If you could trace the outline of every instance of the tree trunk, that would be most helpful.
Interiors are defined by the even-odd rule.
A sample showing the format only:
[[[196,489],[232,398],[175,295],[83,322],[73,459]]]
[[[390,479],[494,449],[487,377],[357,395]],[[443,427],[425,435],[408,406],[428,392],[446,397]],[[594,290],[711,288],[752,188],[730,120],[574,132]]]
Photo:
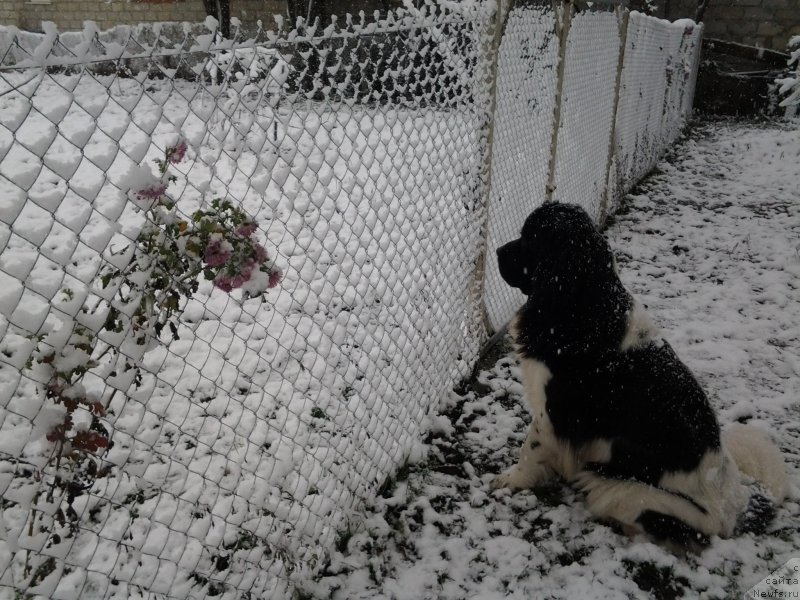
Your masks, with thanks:
[[[326,27],[330,22],[330,6],[329,0],[311,0],[310,5],[310,22],[314,22],[314,19],[318,18],[322,28]]]
[[[322,68],[322,60],[317,44],[303,42],[297,45],[297,52],[291,61],[294,68],[294,75],[288,83],[288,90],[301,90],[311,97],[318,99],[323,99],[320,89],[326,82],[327,75]],[[306,27],[313,24],[318,18],[320,28],[316,30],[315,35],[319,36],[322,29],[330,23],[329,0],[288,0],[287,5],[291,28],[295,28],[299,17],[303,19]],[[308,53],[308,57],[305,61],[300,57],[300,53]]]
[[[299,17],[306,18],[308,10],[308,4],[307,0],[288,0],[287,5],[290,21],[289,26],[290,30],[296,27],[297,19]]]
[[[699,0],[697,10],[694,18],[695,22],[699,23],[703,21],[704,15],[709,3],[709,0]]]
[[[230,0],[203,0],[203,4],[206,14],[217,19],[219,23],[219,33],[225,38],[230,38]]]

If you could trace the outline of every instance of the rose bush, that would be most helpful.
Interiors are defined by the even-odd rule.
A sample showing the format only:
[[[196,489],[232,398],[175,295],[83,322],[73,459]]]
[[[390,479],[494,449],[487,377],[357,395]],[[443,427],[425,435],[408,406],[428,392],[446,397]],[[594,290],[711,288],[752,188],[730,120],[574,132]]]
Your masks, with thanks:
[[[141,362],[145,352],[160,341],[165,328],[177,340],[182,306],[198,291],[201,276],[226,293],[241,289],[246,298],[257,296],[276,286],[282,277],[264,246],[255,237],[259,227],[248,214],[226,199],[213,199],[208,207],[185,217],[177,208],[177,202],[168,193],[169,184],[175,180],[168,168],[185,160],[189,146],[182,139],[165,150],[163,159],[157,160],[157,177],[141,167],[127,196],[144,216],[144,223],[135,241],[109,255],[107,265],[100,273],[95,302],[84,304],[75,318],[64,317],[60,327],[36,336],[27,367],[36,381],[40,381],[47,404],[41,420],[47,424],[44,438],[49,445],[33,481],[45,483],[37,488],[29,520],[31,530],[48,531],[53,541],[76,533],[78,516],[72,505],[76,498],[89,490],[94,482],[111,468],[100,460],[111,443],[111,427],[104,418],[112,397],[141,382]],[[117,378],[116,384],[100,397],[86,390],[83,379],[92,372],[100,379]],[[33,583],[42,576],[41,567],[26,562],[25,573]],[[37,503],[61,502],[58,511],[35,510]],[[74,291],[63,289],[63,301],[73,301]]]

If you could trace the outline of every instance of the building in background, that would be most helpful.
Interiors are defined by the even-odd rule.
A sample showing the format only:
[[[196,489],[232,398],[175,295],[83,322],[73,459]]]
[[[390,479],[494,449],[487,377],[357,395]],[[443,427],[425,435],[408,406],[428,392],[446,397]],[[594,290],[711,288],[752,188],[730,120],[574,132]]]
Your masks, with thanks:
[[[703,20],[707,37],[785,52],[791,37],[800,35],[800,0],[709,0]],[[697,7],[697,0],[658,0],[661,7],[661,16],[672,20],[685,17],[693,18]]]
[[[88,20],[95,21],[100,29],[107,29],[117,25],[172,21],[202,22],[206,16],[203,0],[0,0],[0,25],[14,25],[24,30],[41,31],[41,21],[54,21],[61,31],[82,30],[84,21]],[[286,14],[286,0],[232,0],[231,5],[231,17],[237,17],[246,23],[262,20],[266,25],[271,24],[275,13]]]
[[[96,22],[101,30],[122,24],[183,21],[202,22],[208,14],[217,13],[205,7],[224,6],[226,0],[33,0],[0,0],[0,25],[12,25],[28,31],[41,31],[41,21],[54,21],[61,31],[82,30],[84,21],[89,20]],[[308,16],[309,0],[230,0],[229,16],[238,18],[246,25],[253,25],[260,19],[268,29],[274,22],[274,14]],[[376,9],[384,13],[390,8],[402,4],[396,0],[314,0],[310,5],[312,17],[320,17],[327,20],[331,14],[358,13],[363,10],[370,18]]]

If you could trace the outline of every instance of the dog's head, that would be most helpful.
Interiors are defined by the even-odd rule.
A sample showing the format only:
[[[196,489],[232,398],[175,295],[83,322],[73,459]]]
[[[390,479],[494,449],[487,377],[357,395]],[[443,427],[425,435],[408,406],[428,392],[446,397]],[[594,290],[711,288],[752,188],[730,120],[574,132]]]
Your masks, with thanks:
[[[552,293],[562,292],[568,294],[575,291],[575,285],[586,280],[597,281],[597,277],[615,276],[613,257],[609,245],[586,212],[576,204],[546,203],[533,211],[525,221],[520,237],[500,247],[497,251],[500,274],[507,283],[528,295],[545,291]]]

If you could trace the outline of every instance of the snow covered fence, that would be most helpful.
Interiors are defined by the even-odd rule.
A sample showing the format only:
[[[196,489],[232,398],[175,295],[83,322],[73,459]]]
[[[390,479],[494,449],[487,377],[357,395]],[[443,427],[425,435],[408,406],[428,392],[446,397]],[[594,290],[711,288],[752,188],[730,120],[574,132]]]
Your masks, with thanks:
[[[548,199],[578,203],[600,221],[614,211],[620,198],[653,167],[665,149],[676,139],[690,114],[701,50],[702,26],[689,21],[669,22],[634,12],[573,12],[567,9],[555,14],[547,8],[517,7],[509,16],[498,65],[498,91],[488,224],[488,254],[492,257],[496,248],[517,235],[520,225],[531,210]],[[496,269],[488,269],[485,278],[484,304],[490,328],[498,329],[504,326],[524,300],[522,294],[503,283]]]
[[[797,116],[800,103],[800,36],[794,36],[789,42],[790,57],[787,65],[790,70],[786,77],[779,78],[775,82],[782,97],[780,106],[785,107],[785,113],[787,117],[793,117]],[[790,73],[793,69],[794,73]]]
[[[210,27],[119,28],[109,35],[88,25],[82,36],[60,34],[49,25],[38,39],[7,27],[0,32],[0,324],[0,593],[49,598],[207,597],[280,599],[319,568],[358,508],[412,453],[440,397],[470,371],[491,329],[502,326],[518,303],[485,262],[498,244],[515,235],[525,215],[548,197],[581,203],[600,219],[675,137],[689,110],[700,29],[623,12],[583,12],[519,3],[500,21],[493,4],[468,3],[396,12],[378,24],[349,19],[320,28],[261,30],[251,39],[218,40]]]

